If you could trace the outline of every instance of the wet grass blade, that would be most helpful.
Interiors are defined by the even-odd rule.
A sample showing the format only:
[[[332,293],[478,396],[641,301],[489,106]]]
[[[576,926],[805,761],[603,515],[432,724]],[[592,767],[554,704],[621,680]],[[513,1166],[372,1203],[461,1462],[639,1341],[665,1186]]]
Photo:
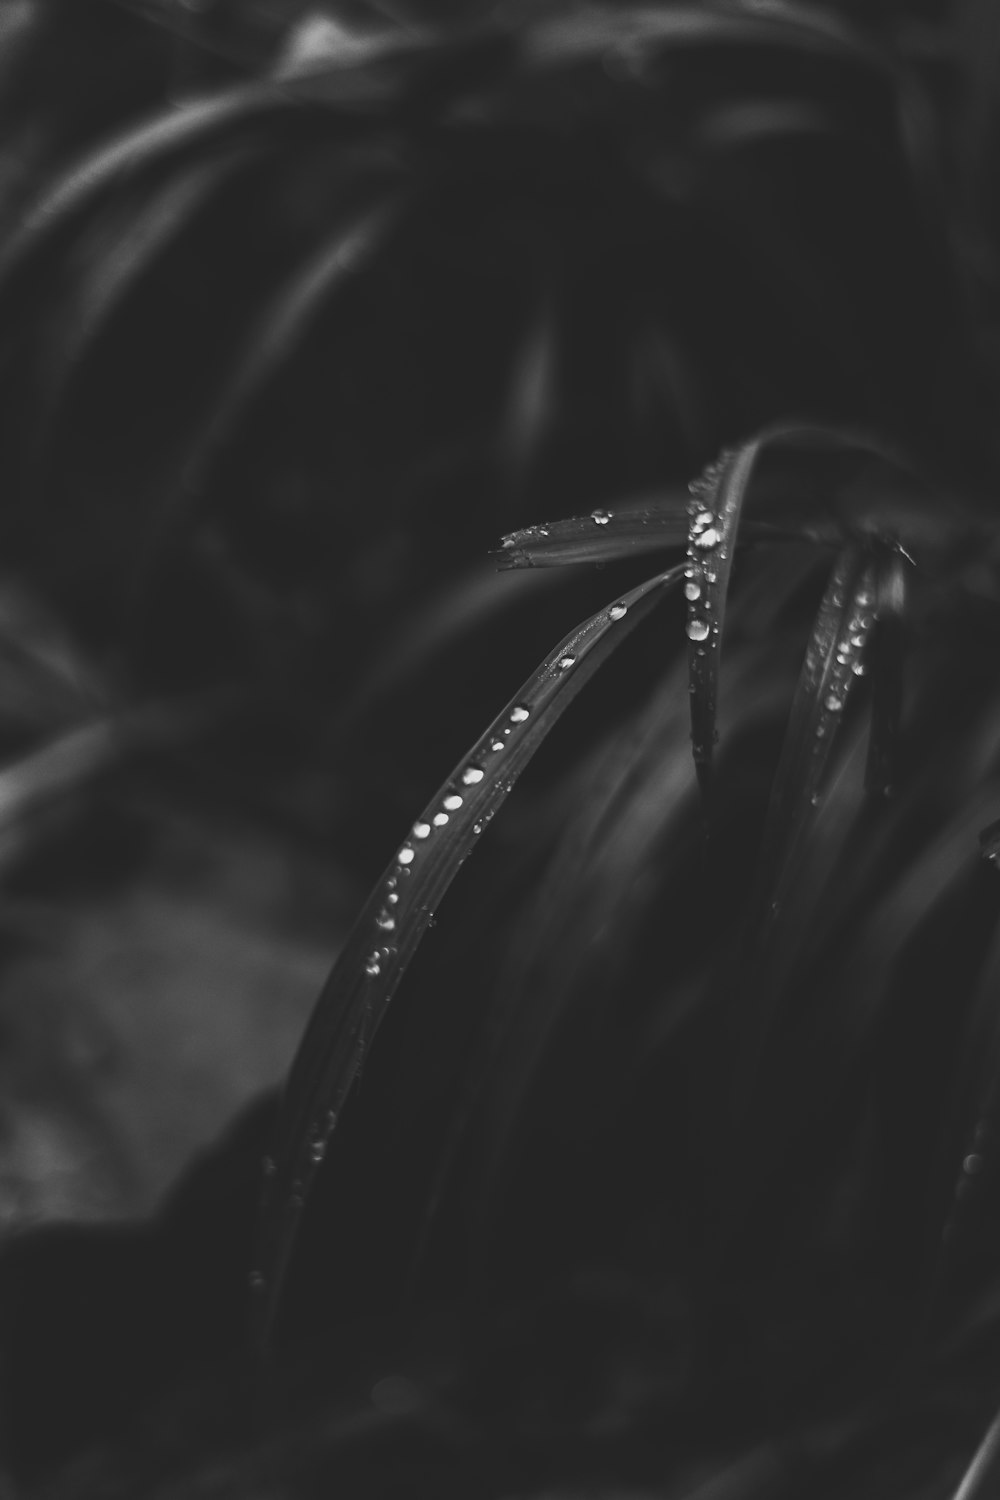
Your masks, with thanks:
[[[872,702],[869,748],[865,777],[865,791],[873,795],[883,797],[891,794],[896,774],[899,731],[902,707],[902,687],[904,656],[904,618],[907,595],[906,559],[899,550],[890,546],[878,548],[875,585],[875,622],[868,654],[871,662]]]
[[[286,1087],[274,1154],[265,1163],[264,1187],[251,1283],[254,1292],[253,1335],[261,1353],[268,1345],[306,1195],[325,1154],[326,1145],[396,989],[438,905],[480,836],[557,720],[603,662],[662,598],[665,587],[679,582],[684,569],[680,565],[648,580],[593,616],[564,638],[458,765],[418,819],[373,890],[323,990],[301,1044]]]
[[[801,842],[819,800],[821,786],[852,684],[862,667],[862,656],[872,627],[875,598],[875,567],[868,552],[853,544],[844,549],[833,568],[813,629],[793,701],[788,728],[773,786],[762,845],[757,888],[766,905],[762,926],[768,927],[780,908]]]
[[[691,485],[685,592],[687,603],[687,624],[692,751],[702,795],[708,791],[716,732],[718,683],[727,596],[740,516],[763,440],[759,438],[723,455]]]
[[[615,560],[684,546],[687,539],[688,524],[685,495],[680,492],[644,508],[611,510],[599,508],[584,516],[565,519],[522,528],[503,537],[500,547],[494,555],[500,569],[543,568]]]

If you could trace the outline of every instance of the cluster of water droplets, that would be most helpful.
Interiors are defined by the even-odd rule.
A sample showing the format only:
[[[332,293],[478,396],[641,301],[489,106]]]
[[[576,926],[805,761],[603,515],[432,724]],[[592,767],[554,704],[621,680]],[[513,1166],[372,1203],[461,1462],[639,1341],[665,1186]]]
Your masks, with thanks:
[[[445,792],[438,807],[413,824],[409,837],[397,851],[394,867],[384,885],[381,902],[374,919],[375,943],[365,959],[364,972],[368,978],[379,978],[396,951],[394,947],[385,945],[385,937],[396,932],[399,920],[398,911],[401,893],[417,862],[422,848],[432,841],[436,833],[448,826],[452,818],[464,805],[469,790],[483,781],[487,774],[485,764],[474,757],[458,773],[455,785]],[[530,718],[530,709],[523,704],[516,704],[505,717],[505,721],[496,725],[483,742],[483,754],[491,757],[504,751],[512,734]],[[573,665],[575,658],[567,654],[556,663],[559,670],[566,670]],[[473,832],[478,835],[493,813],[486,813],[482,821],[474,825]]]
[[[709,588],[717,579],[716,563],[726,556],[720,545],[723,541],[722,527],[714,508],[714,498],[725,461],[724,456],[711,465],[689,485],[690,498],[687,509],[689,518],[687,560],[685,571],[684,595],[688,605],[686,633],[689,639],[700,646],[697,655],[704,655],[704,644],[717,628],[710,619]]]

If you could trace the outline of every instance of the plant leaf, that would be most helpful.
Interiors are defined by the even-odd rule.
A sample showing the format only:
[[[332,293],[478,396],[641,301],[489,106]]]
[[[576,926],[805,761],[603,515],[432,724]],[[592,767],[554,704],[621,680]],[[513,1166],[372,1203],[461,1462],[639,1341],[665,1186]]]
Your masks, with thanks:
[[[697,774],[704,795],[708,788],[716,731],[717,696],[722,637],[728,589],[740,515],[763,439],[759,438],[721,456],[691,487],[686,577],[687,623],[692,750]]]
[[[902,684],[904,649],[904,631],[903,618],[907,599],[905,557],[898,548],[885,545],[877,548],[875,587],[875,621],[869,651],[872,680],[872,703],[868,758],[865,776],[865,791],[878,796],[888,796],[892,791],[896,772],[897,750],[902,704]]]
[[[952,1500],[987,1500],[996,1495],[1000,1479],[1000,1413],[993,1420],[959,1486]]]
[[[235,432],[257,394],[291,356],[326,299],[368,265],[398,221],[405,202],[403,194],[381,198],[374,206],[370,204],[335,231],[283,286],[248,337],[244,349],[234,364],[233,373],[185,466],[184,482],[187,489],[197,493],[216,454]]]
[[[61,323],[58,356],[50,368],[49,408],[55,407],[68,381],[112,317],[145,272],[182,231],[219,184],[248,159],[243,151],[212,159],[178,175],[156,191],[137,211],[130,213],[127,220],[94,257],[92,270],[82,280],[75,313]]]
[[[425,810],[374,888],[319,998],[288,1079],[273,1157],[268,1157],[251,1285],[254,1290],[254,1336],[260,1351],[267,1348],[305,1198],[362,1063],[401,978],[439,903],[481,834],[552,727],[592,675],[660,599],[665,587],[679,582],[683,569],[679,565],[637,586],[565,637],[458,765]]]
[[[791,709],[789,724],[775,777],[764,831],[756,889],[766,904],[765,928],[779,911],[803,837],[819,800],[820,788],[846,704],[873,622],[875,567],[867,551],[853,543],[842,551],[833,569],[815,621]]]

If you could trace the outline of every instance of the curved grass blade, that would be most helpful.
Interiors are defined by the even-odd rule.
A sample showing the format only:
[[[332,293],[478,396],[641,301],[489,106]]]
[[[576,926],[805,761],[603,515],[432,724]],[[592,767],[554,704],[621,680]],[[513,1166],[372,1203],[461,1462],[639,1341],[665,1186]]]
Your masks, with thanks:
[[[265,1180],[251,1283],[254,1292],[253,1333],[261,1353],[268,1345],[305,1198],[364,1059],[401,978],[439,903],[481,834],[555,723],[600,665],[662,598],[665,587],[679,582],[684,570],[679,565],[639,585],[565,637],[458,765],[416,822],[371,894],[319,998],[287,1081],[274,1155],[265,1162]]]
[[[140,124],[130,126],[67,169],[57,183],[41,196],[0,251],[0,292],[5,290],[12,277],[46,247],[64,227],[125,175],[155,165],[191,147],[202,148],[225,134],[228,128],[267,119],[273,112],[287,110],[291,101],[287,87],[269,83],[240,86],[166,111]]]
[[[382,198],[339,227],[281,289],[250,334],[234,366],[231,377],[186,464],[183,482],[187,490],[197,493],[215,456],[232,436],[258,394],[294,352],[328,297],[371,263],[399,219],[408,197],[402,194]]]
[[[766,904],[761,935],[779,912],[803,837],[819,801],[820,790],[853,680],[863,672],[862,658],[873,623],[875,598],[875,567],[868,552],[854,543],[843,550],[833,569],[815,621],[791,709],[789,724],[775,777],[762,843],[757,889]]]
[[[902,707],[902,687],[904,656],[904,618],[907,596],[906,559],[899,548],[883,546],[878,549],[875,580],[875,621],[869,650],[872,684],[871,725],[865,779],[865,792],[882,797],[891,795],[896,772],[899,732]]]
[[[716,739],[717,698],[722,636],[733,556],[742,508],[763,440],[759,438],[724,454],[691,485],[685,592],[686,597],[692,752],[703,797],[709,788],[713,750]]]
[[[970,1465],[951,1500],[992,1500],[1000,1488],[1000,1414],[998,1414],[989,1427]]]
[[[688,545],[689,533],[688,497],[675,492],[643,508],[597,509],[584,516],[547,522],[508,533],[494,555],[502,569],[549,567],[620,560],[643,553]],[[850,533],[876,534],[920,516],[879,489],[867,504],[846,506],[830,501],[825,515],[807,509],[790,516],[787,507],[772,509],[766,497],[754,503],[754,516],[741,521],[739,541],[791,540],[827,543],[845,540]],[[774,445],[851,454],[885,465],[913,486],[921,487],[921,477],[905,455],[863,433],[829,428],[813,424],[780,424],[764,429],[733,452],[742,454],[754,448],[755,456]],[[923,521],[935,536],[940,513],[939,500]]]
[[[50,366],[48,406],[54,408],[74,371],[80,366],[110,320],[146,272],[184,230],[216,188],[248,159],[242,150],[205,162],[169,181],[138,211],[130,214],[127,222],[94,259],[93,271],[83,279],[76,312],[62,322],[57,359]]]

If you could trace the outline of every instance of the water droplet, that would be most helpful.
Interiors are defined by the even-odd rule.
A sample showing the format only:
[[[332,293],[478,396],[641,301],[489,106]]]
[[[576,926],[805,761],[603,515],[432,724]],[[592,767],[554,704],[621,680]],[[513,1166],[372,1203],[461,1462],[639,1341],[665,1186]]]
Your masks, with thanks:
[[[720,538],[719,532],[713,527],[704,531],[694,538],[694,544],[701,549],[710,550],[718,545]]]
[[[684,588],[684,594],[686,599],[693,602],[701,597],[701,585],[697,582],[688,582]]]
[[[864,647],[866,638],[865,634],[859,631],[852,634],[850,638],[851,645],[856,649],[860,649]]]
[[[502,539],[501,546],[505,549],[513,548],[515,544],[515,538],[511,535],[505,535]]]
[[[983,1159],[981,1155],[977,1154],[970,1154],[963,1160],[963,1170],[968,1174],[974,1175],[981,1171],[983,1166]]]
[[[402,865],[409,865],[413,860],[415,856],[414,850],[409,845],[404,845],[399,851],[397,857],[398,862]]]
[[[612,515],[607,511],[599,509],[595,509],[591,514],[591,519],[598,525],[602,526],[607,525]]]
[[[690,640],[695,641],[704,641],[709,636],[710,630],[708,622],[702,619],[695,618],[689,621],[687,627],[687,635]]]
[[[577,658],[571,654],[566,654],[559,658],[555,664],[558,670],[563,671],[568,670],[574,666]]]
[[[831,713],[839,712],[843,707],[842,701],[834,692],[827,695],[824,704],[826,710]]]
[[[323,1161],[326,1149],[326,1143],[322,1140],[317,1140],[310,1143],[307,1153],[309,1161],[314,1165],[318,1165]]]
[[[456,794],[450,794],[443,799],[443,807],[450,812],[459,809],[463,804],[463,796]]]
[[[695,578],[696,570],[694,566],[687,566],[684,570],[684,577],[687,579]]]
[[[493,738],[490,743],[490,750],[495,753],[504,750],[504,740],[499,738]]]
[[[376,918],[376,924],[382,931],[391,931],[395,929],[396,924],[394,918],[383,910]]]
[[[413,828],[413,833],[416,838],[420,839],[424,839],[428,837],[431,831],[430,825],[425,822],[417,822]]]
[[[482,833],[483,826],[481,822],[476,822],[473,826],[473,833],[477,836]]]
[[[435,815],[432,820],[435,827],[443,827],[448,823],[449,819],[448,814],[442,812]]]
[[[365,965],[365,973],[370,977],[377,977],[381,972],[381,956],[377,950],[369,955]]]
[[[251,1291],[259,1294],[266,1288],[266,1279],[260,1271],[254,1270],[249,1273],[248,1282]]]
[[[866,675],[867,669],[866,665],[861,661],[856,661],[853,665],[852,670],[853,674],[858,677],[862,677]]]
[[[692,527],[698,531],[703,531],[714,523],[715,517],[712,511],[705,509],[700,509],[695,515],[692,522]]]
[[[523,705],[516,705],[510,712],[509,718],[512,723],[521,723],[527,720],[529,716],[529,709]]]
[[[390,892],[387,896],[387,903],[390,905],[398,904],[399,896],[394,892]]]
[[[849,651],[841,647],[836,653],[836,662],[842,666],[846,665],[850,659]]]
[[[466,785],[473,785],[479,783],[484,778],[485,772],[481,767],[474,765],[468,765],[462,773],[461,778],[462,783]],[[444,806],[448,806],[447,799]]]
[[[627,607],[623,602],[619,601],[612,605],[608,610],[609,618],[613,621],[617,621],[623,618],[627,612]]]

